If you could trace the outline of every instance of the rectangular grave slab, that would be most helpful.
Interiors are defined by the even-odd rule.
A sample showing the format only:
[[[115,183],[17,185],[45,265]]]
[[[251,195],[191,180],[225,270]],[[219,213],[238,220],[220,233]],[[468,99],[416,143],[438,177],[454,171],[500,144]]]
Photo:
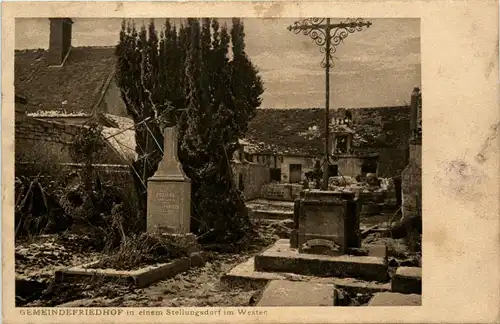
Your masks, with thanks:
[[[391,281],[392,291],[395,292],[407,294],[421,294],[422,288],[421,268],[417,267],[399,267],[396,272],[393,276]]]
[[[290,247],[289,240],[278,240],[277,243],[265,251],[255,256],[255,270],[266,272],[285,272],[306,275],[325,277],[347,277],[378,281],[388,281],[388,267],[383,257],[367,256],[353,256],[349,255],[333,256],[302,253]]]
[[[173,277],[178,274],[186,271],[193,267],[203,266],[206,256],[204,253],[192,253],[190,257],[178,259],[168,263],[148,266],[135,270],[128,271],[126,270],[104,269],[95,269],[88,267],[98,262],[98,261],[54,272],[56,282],[68,282],[89,279],[94,277],[98,277],[106,281],[112,281],[121,284],[132,285],[141,288],[145,287],[157,281]]]
[[[334,306],[336,291],[333,284],[327,284],[311,282],[305,282],[282,280],[273,280],[266,287],[257,305],[261,307],[283,307],[290,306],[294,307],[301,306]]]

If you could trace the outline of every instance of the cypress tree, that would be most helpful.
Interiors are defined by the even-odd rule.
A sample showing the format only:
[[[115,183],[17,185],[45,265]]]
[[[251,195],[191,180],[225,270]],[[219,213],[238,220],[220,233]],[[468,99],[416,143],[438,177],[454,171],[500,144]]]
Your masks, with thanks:
[[[260,106],[262,101],[261,96],[264,90],[262,80],[258,74],[258,70],[249,59],[245,51],[245,44],[244,39],[245,35],[243,22],[238,18],[233,18],[232,23],[231,36],[233,56],[232,65],[232,88],[235,99],[237,109],[235,112],[235,118],[240,127],[239,132],[239,136],[243,136],[248,128],[248,122],[256,115],[256,109]]]
[[[179,134],[179,158],[187,175],[191,179],[192,191],[192,231],[201,235],[206,241],[227,243],[238,241],[252,231],[241,194],[235,185],[230,161],[240,139],[243,135],[253,111],[260,105],[260,96],[263,90],[260,78],[245,52],[243,25],[239,20],[234,20],[230,35],[226,26],[221,27],[215,19],[191,19],[177,29],[167,20],[158,37],[153,21],[137,33],[135,26],[123,24],[116,52],[118,59],[118,83],[128,110],[137,125],[146,117],[152,117],[168,110],[173,111]],[[142,157],[146,154],[153,156],[146,165],[140,160],[133,162],[136,169],[141,170],[146,177],[137,176],[138,181],[154,175],[161,156],[154,151],[157,147],[151,141],[163,143],[159,125],[148,124],[154,135],[148,135],[145,127],[136,126],[137,153]],[[146,193],[141,183],[141,213],[145,220],[146,202]],[[229,48],[232,40],[233,60],[229,60]]]

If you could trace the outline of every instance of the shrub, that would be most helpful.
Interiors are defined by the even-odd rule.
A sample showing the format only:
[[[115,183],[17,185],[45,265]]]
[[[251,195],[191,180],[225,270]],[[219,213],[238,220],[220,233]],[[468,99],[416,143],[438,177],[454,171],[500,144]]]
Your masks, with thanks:
[[[58,189],[65,180],[65,173],[58,156],[33,146],[31,149],[20,152],[16,152],[15,159],[15,238],[31,237],[44,232],[52,232],[67,229],[71,224],[71,218],[65,214],[59,204],[58,193]]]

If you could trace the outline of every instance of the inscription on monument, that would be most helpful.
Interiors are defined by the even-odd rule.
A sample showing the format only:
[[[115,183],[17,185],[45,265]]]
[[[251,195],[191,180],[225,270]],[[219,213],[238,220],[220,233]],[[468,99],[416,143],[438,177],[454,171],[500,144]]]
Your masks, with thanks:
[[[166,216],[175,216],[179,213],[180,209],[180,197],[179,193],[175,192],[171,186],[163,185],[165,186],[158,186],[158,191],[155,192],[155,198],[158,204],[159,209],[159,213]]]
[[[344,228],[344,222],[343,218],[344,208],[337,206],[332,206],[329,212],[325,212],[318,208],[311,207],[308,212],[308,216],[304,225],[306,229],[306,233],[318,235],[328,235],[343,234]]]

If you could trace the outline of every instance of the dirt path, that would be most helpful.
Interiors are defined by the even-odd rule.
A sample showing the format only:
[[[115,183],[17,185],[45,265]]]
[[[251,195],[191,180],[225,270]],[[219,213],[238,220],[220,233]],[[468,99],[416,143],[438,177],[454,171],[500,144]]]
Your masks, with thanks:
[[[95,291],[95,297],[87,298],[60,305],[64,307],[174,307],[180,306],[191,307],[216,306],[251,306],[252,297],[260,291],[248,288],[233,288],[223,287],[220,282],[220,277],[238,263],[249,257],[249,255],[242,256],[231,254],[220,254],[212,253],[210,258],[204,267],[191,269],[187,272],[157,283],[142,289],[128,289],[114,290],[113,294],[102,296],[102,292]]]

